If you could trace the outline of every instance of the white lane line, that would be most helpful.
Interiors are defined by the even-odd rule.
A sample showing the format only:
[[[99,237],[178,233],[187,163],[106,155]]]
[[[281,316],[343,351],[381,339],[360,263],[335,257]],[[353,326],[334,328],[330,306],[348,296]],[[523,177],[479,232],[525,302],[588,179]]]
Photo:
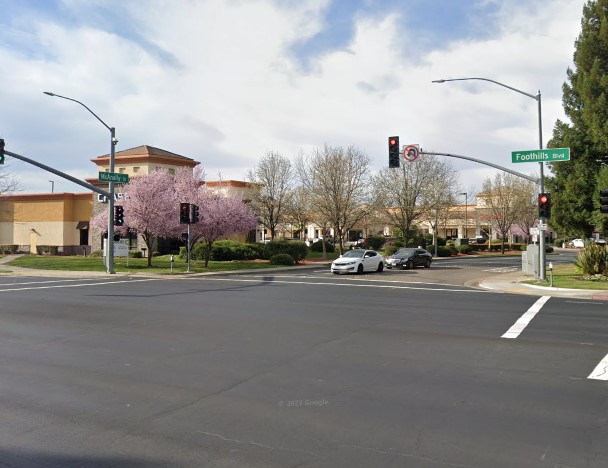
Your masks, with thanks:
[[[351,276],[345,275],[334,275],[328,279],[324,277],[321,279],[334,280],[338,279],[346,281],[365,281],[370,282],[393,283],[402,284],[406,282],[408,284],[418,284],[422,285],[426,284],[431,285],[445,286],[462,287],[462,284],[455,284],[431,282],[409,281],[390,280],[382,279],[375,279],[367,277],[363,277],[352,275]],[[319,279],[319,276],[301,275],[249,275],[247,276],[258,278],[267,278],[268,276],[272,276],[272,278],[292,278],[315,279]]]
[[[61,283],[79,281],[87,280],[88,281],[99,281],[98,279],[90,278],[84,278],[76,278],[57,280],[32,281],[18,282],[12,283],[0,284],[0,288],[3,287],[12,287],[20,285],[46,284],[57,283]],[[106,281],[110,281],[109,277]]]
[[[342,283],[324,282],[300,281],[271,280],[255,279],[215,278],[205,277],[205,281],[217,281],[240,282],[249,282],[258,283],[262,282],[267,283],[292,284],[301,285],[315,285],[335,287],[343,286],[344,287],[353,287],[360,288],[364,287],[377,288],[400,289],[409,289],[415,290],[438,291],[457,292],[480,293],[486,293],[486,291],[471,289],[459,289],[414,287],[391,285],[365,284],[352,282],[351,284]],[[199,280],[201,278],[191,278]]]
[[[89,283],[62,285],[43,286],[27,287],[23,287],[7,289],[0,289],[0,293],[5,292],[9,292],[31,290],[45,289],[62,288],[70,288],[88,286],[94,286],[114,284],[125,283],[129,283],[151,281],[158,281],[161,279],[151,278],[146,279],[130,280],[112,281],[108,281],[96,283]]]
[[[608,380],[608,355],[606,355],[600,362],[593,371],[587,378],[589,379],[602,380]]]
[[[552,296],[543,296],[534,303],[516,322],[506,333],[501,336],[503,338],[509,338],[513,339],[518,337],[521,332],[525,329],[530,322],[548,300]]]

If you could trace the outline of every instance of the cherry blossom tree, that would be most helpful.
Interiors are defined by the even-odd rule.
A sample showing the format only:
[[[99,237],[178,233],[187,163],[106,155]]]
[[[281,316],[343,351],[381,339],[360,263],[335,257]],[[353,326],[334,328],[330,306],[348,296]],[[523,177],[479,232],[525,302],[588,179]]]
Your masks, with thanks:
[[[212,192],[208,189],[204,189],[206,193],[204,195],[205,200],[200,210],[200,223],[190,225],[191,231],[197,240],[202,240],[206,245],[205,267],[207,267],[209,261],[211,249],[215,241],[221,239],[237,234],[249,231],[256,228],[257,224],[257,219],[251,208],[237,197]]]
[[[207,267],[212,246],[215,241],[222,239],[254,229],[257,225],[257,219],[252,210],[239,198],[222,193],[221,189],[217,192],[213,192],[204,185],[204,170],[197,166],[193,171],[182,169],[178,170],[175,175],[175,193],[179,202],[195,204],[199,207],[199,222],[190,224],[189,228],[190,236],[190,248],[196,241],[202,241],[207,245],[205,263],[205,267]]]
[[[257,220],[252,210],[238,198],[220,193],[214,193],[204,185],[204,170],[198,166],[193,170],[182,168],[173,176],[161,169],[147,175],[134,177],[124,187],[124,214],[125,226],[116,227],[116,232],[124,234],[129,229],[136,230],[146,245],[148,252],[148,267],[152,264],[155,237],[178,237],[183,230],[183,225],[179,225],[179,202],[195,204],[199,207],[200,221],[189,225],[190,245],[199,240],[204,241],[207,247],[206,267],[209,260],[209,253],[213,244],[217,240],[254,229],[257,225]],[[95,229],[106,230],[108,212],[104,210],[93,217],[90,226]]]
[[[175,191],[173,177],[163,170],[157,170],[149,174],[133,177],[124,187],[124,198],[121,204],[124,208],[124,226],[116,228],[116,232],[125,234],[127,229],[136,230],[141,237],[147,248],[148,267],[152,265],[152,259],[154,248],[154,242],[157,237],[175,237],[179,229],[179,222],[178,203]],[[94,216],[91,221],[91,227],[102,230],[106,228],[108,212],[104,211]]]

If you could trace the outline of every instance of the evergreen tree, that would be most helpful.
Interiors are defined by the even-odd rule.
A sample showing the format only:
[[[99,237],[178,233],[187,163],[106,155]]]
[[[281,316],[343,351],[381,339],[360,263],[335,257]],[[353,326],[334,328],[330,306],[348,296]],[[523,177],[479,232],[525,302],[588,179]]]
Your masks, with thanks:
[[[591,0],[584,6],[580,33],[575,43],[574,68],[567,71],[568,80],[563,86],[563,101],[564,111],[572,123],[569,124],[558,120],[555,125],[552,138],[548,143],[548,147],[569,147],[571,151],[571,161],[559,162],[549,164],[554,176],[547,179],[547,184],[552,194],[553,203],[551,225],[562,234],[589,237],[599,221],[598,208],[599,189],[597,185],[597,176],[602,165],[608,164],[608,0]]]

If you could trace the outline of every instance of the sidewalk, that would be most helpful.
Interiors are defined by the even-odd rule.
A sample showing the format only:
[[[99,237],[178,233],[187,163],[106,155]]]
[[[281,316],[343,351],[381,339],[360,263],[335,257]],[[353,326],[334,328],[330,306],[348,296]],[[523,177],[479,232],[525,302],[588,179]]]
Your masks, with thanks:
[[[523,294],[541,296],[564,297],[583,299],[600,300],[608,301],[608,290],[598,290],[576,289],[557,288],[548,286],[540,286],[525,284],[521,281],[527,281],[534,280],[534,276],[529,276],[523,275],[521,271],[516,271],[511,273],[505,273],[488,277],[476,281],[476,285],[484,289],[516,294]]]

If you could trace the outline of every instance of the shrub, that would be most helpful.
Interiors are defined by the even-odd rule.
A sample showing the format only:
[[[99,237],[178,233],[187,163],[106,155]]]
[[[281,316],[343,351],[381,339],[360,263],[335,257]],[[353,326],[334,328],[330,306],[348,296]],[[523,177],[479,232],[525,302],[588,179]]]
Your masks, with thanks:
[[[59,246],[40,245],[36,247],[37,253],[39,255],[58,255],[59,251]]]
[[[243,244],[235,241],[227,240],[222,240],[214,243],[211,248],[210,258],[215,261],[223,261],[244,260],[246,256],[246,249],[243,248]],[[206,250],[206,245],[201,244],[200,250],[203,255],[199,259],[204,259],[204,253]]]
[[[384,250],[384,254],[387,256],[393,255],[398,249],[400,248],[395,245],[390,245],[392,246],[385,246]]]
[[[129,250],[129,257],[132,258],[143,258],[143,254],[142,251],[136,250]]]
[[[5,254],[14,254],[18,252],[18,246],[16,245],[4,244],[6,245],[0,245],[0,253]]]
[[[288,254],[296,263],[306,258],[308,252],[308,248],[304,242],[300,241],[274,240],[266,244],[266,255],[270,258],[278,254]]]
[[[102,250],[94,250],[96,251],[91,251],[91,254],[90,252],[89,257],[102,257],[103,255],[103,254]]]
[[[365,240],[369,248],[373,250],[380,250],[386,242],[386,238],[383,236],[370,236]]]
[[[437,243],[438,247],[445,246],[447,241],[445,240],[447,239],[438,236],[437,239]]]
[[[606,266],[608,252],[607,247],[592,243],[591,243],[585,246],[579,253],[575,264],[578,270],[585,275],[608,274],[608,270]]]
[[[323,241],[319,240],[315,242],[310,246],[310,250],[313,252],[322,252],[323,250],[322,242]],[[332,242],[328,241],[326,241],[326,251],[327,253],[331,253],[335,252],[335,247]]]
[[[194,260],[203,260],[205,257],[207,251],[206,244],[195,242],[191,247],[190,254],[190,258]],[[180,248],[179,255],[180,259],[187,259],[186,252],[186,246]]]
[[[468,254],[472,253],[473,250],[471,246],[467,244],[464,244],[457,247],[458,252],[464,254]]]
[[[282,265],[293,266],[295,262],[293,258],[288,254],[284,253],[274,254],[270,259],[270,264],[277,265]]]
[[[451,252],[450,248],[443,246],[438,246],[437,249],[437,256],[440,257],[449,257],[451,256]]]

